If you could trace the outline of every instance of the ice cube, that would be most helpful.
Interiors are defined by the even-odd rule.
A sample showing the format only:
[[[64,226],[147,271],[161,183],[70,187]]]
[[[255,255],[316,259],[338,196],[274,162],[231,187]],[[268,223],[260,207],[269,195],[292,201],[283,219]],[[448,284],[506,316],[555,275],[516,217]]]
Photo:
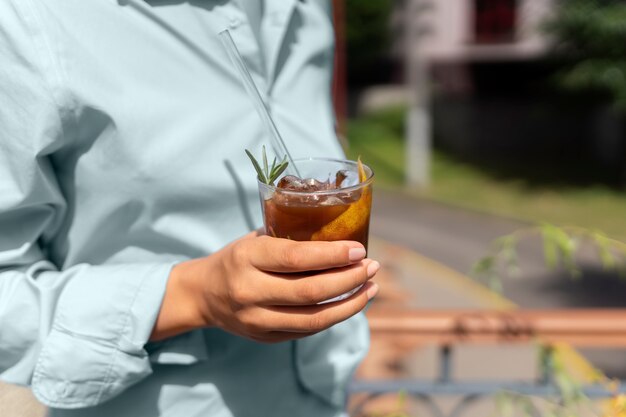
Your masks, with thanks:
[[[302,179],[293,175],[289,175],[282,178],[279,182],[277,186],[279,188],[287,191],[306,192],[324,191],[333,188],[329,182],[322,182],[312,178],[308,178]]]
[[[341,200],[344,204],[349,204],[357,201],[361,198],[362,190],[358,189],[359,190],[354,190],[350,192],[341,192],[336,195],[337,198]]]
[[[350,187],[356,185],[360,183],[358,172],[354,171],[345,170],[341,172],[343,172],[346,178],[342,181],[341,186],[343,188]]]
[[[326,196],[320,201],[320,205],[326,206],[339,205],[345,204],[343,200],[337,196],[329,195],[330,196]]]
[[[287,175],[282,178],[277,185],[278,188],[288,191],[304,191],[308,186],[306,181],[296,176],[291,175]]]

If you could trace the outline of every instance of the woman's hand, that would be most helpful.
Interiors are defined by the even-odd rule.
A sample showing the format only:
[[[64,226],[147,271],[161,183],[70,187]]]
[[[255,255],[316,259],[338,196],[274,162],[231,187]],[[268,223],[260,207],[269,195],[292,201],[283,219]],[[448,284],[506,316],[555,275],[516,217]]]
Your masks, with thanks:
[[[159,315],[150,340],[157,340],[200,327],[218,327],[228,332],[261,342],[279,342],[303,337],[319,332],[347,319],[362,310],[378,290],[376,284],[368,282],[380,268],[378,262],[365,258],[365,251],[361,243],[350,241],[326,242],[300,242],[251,234],[232,243],[210,256],[181,263],[173,268]],[[361,289],[347,299],[327,304],[317,304],[352,290],[361,285]]]

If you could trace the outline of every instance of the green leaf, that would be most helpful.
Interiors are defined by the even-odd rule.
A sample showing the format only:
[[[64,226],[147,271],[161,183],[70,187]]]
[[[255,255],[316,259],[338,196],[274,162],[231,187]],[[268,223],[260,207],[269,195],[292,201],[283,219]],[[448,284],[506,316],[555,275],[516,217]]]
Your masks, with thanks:
[[[550,268],[555,268],[561,260],[563,265],[568,271],[572,277],[577,278],[581,276],[581,272],[577,266],[574,257],[577,245],[575,240],[571,237],[562,229],[550,224],[543,224],[541,228],[544,244],[544,254],[546,265]]]
[[[534,405],[530,399],[526,397],[522,397],[520,396],[518,401],[521,408],[522,414],[523,417],[533,417],[535,414],[535,409]]]
[[[512,275],[517,275],[520,271],[517,252],[516,247],[517,243],[517,239],[515,235],[510,235],[505,239],[503,241],[502,250],[502,254],[508,273]]]
[[[275,171],[271,173],[270,178],[270,182],[272,185],[274,181],[285,171],[288,166],[287,162],[279,164],[276,168]]]
[[[244,150],[250,159],[254,167],[257,172],[259,181],[265,184],[270,185],[274,185],[274,181],[283,173],[288,166],[287,158],[286,154],[285,156],[280,164],[276,165],[276,156],[274,159],[271,169],[268,165],[267,154],[266,156],[265,146],[263,146],[262,154],[263,166],[263,170],[260,165],[256,159],[248,149]]]
[[[498,416],[503,417],[509,417],[513,415],[514,405],[514,398],[510,394],[503,392],[497,394],[495,400],[495,404]]]
[[[485,256],[479,260],[473,265],[472,269],[472,273],[476,275],[480,275],[484,274],[493,268],[495,259],[494,256]]]
[[[263,183],[267,184],[267,180],[259,164],[249,150],[245,149],[246,154],[247,154],[251,161],[258,175],[258,179]]]
[[[563,229],[554,226],[554,235],[557,247],[559,250],[561,258],[564,266],[573,278],[579,278],[582,274],[575,261],[575,254],[577,246],[577,243],[575,238],[569,236]]]
[[[268,162],[265,147],[264,145],[262,148],[262,153],[264,168],[264,172],[267,174],[269,171],[268,166]]]
[[[498,275],[494,273],[488,276],[488,285],[490,290],[498,294],[500,294],[503,292],[503,288],[502,281]]]
[[[558,249],[554,235],[554,226],[547,224],[541,225],[541,232],[543,239],[544,258],[547,266],[552,269],[558,265],[559,259]]]
[[[600,259],[604,268],[607,269],[611,269],[615,268],[616,260],[611,251],[610,244],[607,236],[603,233],[599,231],[594,231],[591,236],[596,245]]]
[[[559,390],[562,402],[566,407],[570,407],[578,403],[581,398],[581,393],[579,384],[569,375],[563,372],[555,375],[555,382]]]
[[[574,252],[576,248],[576,244],[575,240],[570,237],[563,229],[553,226],[553,236],[558,247],[562,254],[564,258],[569,258],[573,257]]]

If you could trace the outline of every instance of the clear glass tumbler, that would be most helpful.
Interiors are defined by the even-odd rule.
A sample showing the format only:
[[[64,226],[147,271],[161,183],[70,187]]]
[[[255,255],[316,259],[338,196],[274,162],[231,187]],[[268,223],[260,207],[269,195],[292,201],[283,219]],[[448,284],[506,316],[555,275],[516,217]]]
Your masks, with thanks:
[[[320,240],[325,241],[352,240],[361,242],[367,250],[374,175],[370,167],[363,165],[363,172],[359,173],[358,163],[354,161],[319,158],[294,160],[302,178],[307,179],[294,185],[289,190],[258,182],[266,234],[271,236],[301,241],[311,241]],[[343,178],[341,188],[317,190],[313,180],[323,183],[333,182]],[[357,289],[327,302],[343,299],[354,293]]]

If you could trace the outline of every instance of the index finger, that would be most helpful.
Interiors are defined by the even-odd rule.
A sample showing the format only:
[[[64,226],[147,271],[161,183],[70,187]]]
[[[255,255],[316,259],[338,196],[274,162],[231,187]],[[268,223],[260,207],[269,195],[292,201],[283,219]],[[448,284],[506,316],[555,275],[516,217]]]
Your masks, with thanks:
[[[360,261],[365,258],[366,252],[362,244],[355,241],[339,241],[329,242],[323,241],[307,242],[301,242],[267,236],[263,236],[256,239],[257,249],[250,252],[250,262],[258,269],[269,272],[288,273],[322,270],[346,266]]]

